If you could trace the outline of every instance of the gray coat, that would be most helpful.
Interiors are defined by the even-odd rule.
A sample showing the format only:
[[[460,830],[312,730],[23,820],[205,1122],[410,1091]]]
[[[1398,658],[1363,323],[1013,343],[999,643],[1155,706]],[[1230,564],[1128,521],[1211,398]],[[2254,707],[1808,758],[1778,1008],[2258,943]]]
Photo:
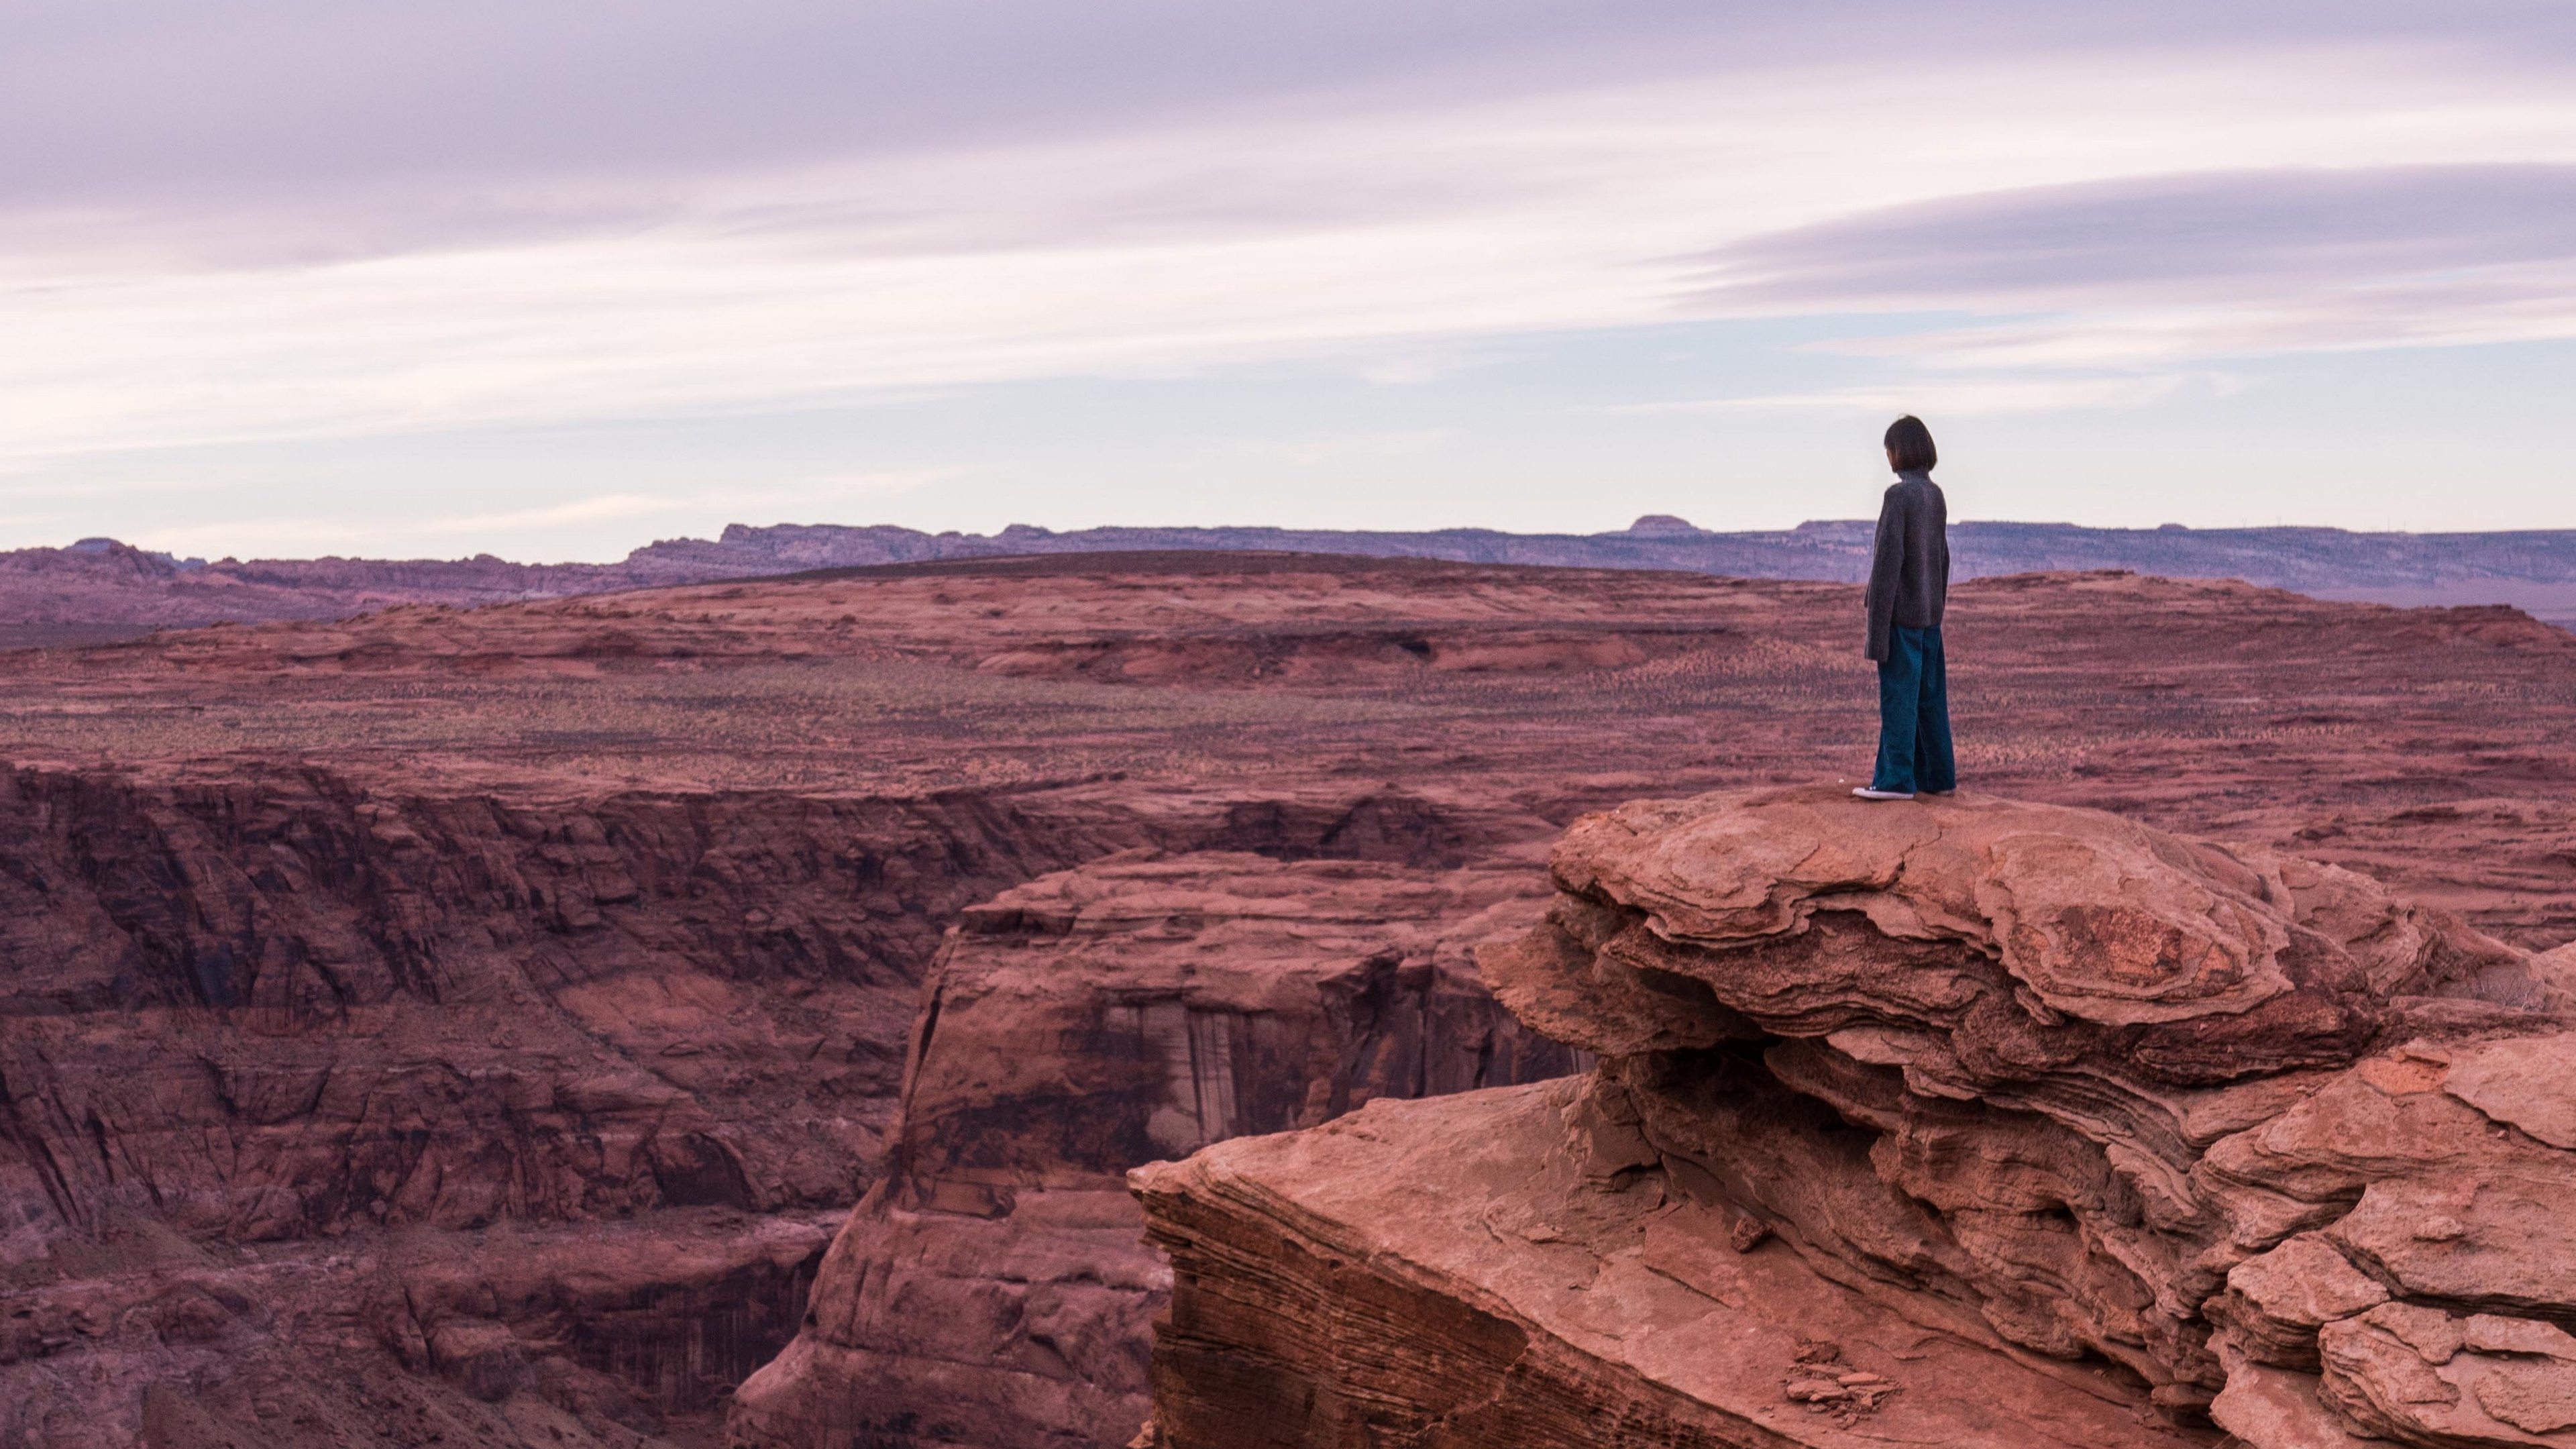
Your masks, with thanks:
[[[1877,526],[1871,572],[1865,596],[1867,612],[1866,657],[1877,661],[1890,658],[1892,628],[1932,628],[1942,623],[1949,567],[1946,533],[1946,504],[1940,488],[1923,472],[1907,472],[1887,489]]]

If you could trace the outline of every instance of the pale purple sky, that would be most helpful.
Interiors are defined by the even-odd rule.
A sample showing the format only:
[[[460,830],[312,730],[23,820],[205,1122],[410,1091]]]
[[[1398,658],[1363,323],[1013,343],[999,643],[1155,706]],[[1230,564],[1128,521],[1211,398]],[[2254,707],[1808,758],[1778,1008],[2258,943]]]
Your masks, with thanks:
[[[1221,4],[41,4],[0,16],[0,547],[107,533],[196,554],[412,553],[591,558],[733,521],[893,521],[934,528],[1167,522],[1599,530],[1652,510],[1735,528],[1868,512],[1876,428],[1905,407],[1934,421],[1963,514],[2123,524],[2302,521],[2407,528],[2576,526],[2557,435],[2576,367],[2576,9],[2567,5]]]

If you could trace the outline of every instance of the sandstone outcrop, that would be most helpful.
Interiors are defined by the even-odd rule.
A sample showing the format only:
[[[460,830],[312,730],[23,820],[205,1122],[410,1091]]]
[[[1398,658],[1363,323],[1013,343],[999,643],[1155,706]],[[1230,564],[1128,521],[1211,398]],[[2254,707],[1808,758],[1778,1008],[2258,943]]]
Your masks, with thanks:
[[[1500,1000],[1537,1031],[1602,1058],[1585,1081],[1370,1111],[1315,1133],[1227,1144],[1133,1178],[1180,1281],[1156,1357],[1157,1444],[1478,1443],[2180,1443],[2228,1433],[2259,1449],[2319,1449],[2370,1437],[2426,1446],[2576,1443],[2576,1042],[2576,985],[2566,957],[2511,948],[2352,873],[2264,850],[2183,839],[2104,813],[1967,796],[1880,807],[1814,788],[1635,803],[1576,823],[1553,856],[1560,895],[1542,927],[1483,956]]]
[[[1137,1209],[1121,1181],[1126,1168],[1228,1139],[1316,1125],[1368,1103],[1560,1076],[1577,1064],[1566,1049],[1529,1034],[1494,1005],[1471,958],[1475,946],[1527,929],[1545,903],[1527,869],[1429,871],[1354,861],[1279,862],[1241,853],[1134,854],[1037,879],[967,911],[929,976],[908,1064],[903,1117],[886,1173],[826,1256],[798,1341],[740,1390],[732,1421],[733,1443],[746,1449],[891,1449],[952,1444],[1125,1446],[1146,1416],[1148,1324],[1167,1298],[1169,1272],[1140,1239]]]

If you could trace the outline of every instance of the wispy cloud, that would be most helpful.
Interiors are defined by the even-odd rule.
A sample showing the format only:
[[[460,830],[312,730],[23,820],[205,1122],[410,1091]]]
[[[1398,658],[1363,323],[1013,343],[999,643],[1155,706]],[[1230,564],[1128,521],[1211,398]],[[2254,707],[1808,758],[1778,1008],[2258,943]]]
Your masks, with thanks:
[[[1585,6],[1319,0],[1292,8],[1150,0],[1072,7],[1031,0],[769,0],[591,10],[475,0],[405,8],[278,0],[215,7],[39,0],[14,12],[0,73],[0,494],[159,485],[123,457],[552,427],[770,414],[1044,379],[1168,379],[1325,369],[1368,385],[1444,387],[1496,356],[1580,334],[1720,319],[1839,318],[1817,374],[1697,405],[1728,418],[1898,406],[1995,415],[2151,407],[2212,389],[2262,355],[2576,336],[2576,23],[2563,6],[2477,0],[2435,8],[2384,0],[2090,6],[1975,0],[1930,14],[1886,0],[1790,7],[1628,0]],[[419,502],[404,532],[439,541],[702,518],[730,495],[603,474],[529,482],[526,507]],[[1320,473],[1378,467],[1351,439],[1417,436],[1424,420],[1365,410],[1269,438],[1268,456]],[[223,509],[225,538],[381,546],[382,522],[339,521],[328,497]],[[739,506],[825,509],[888,496],[860,484],[841,494]]]
[[[2187,393],[2218,397],[2243,390],[2243,381],[2223,374],[2198,373],[2108,377],[2053,377],[2007,376],[1961,379],[1953,378],[1895,385],[1854,386],[1813,391],[1626,405],[1611,410],[1635,413],[1717,413],[1763,411],[1847,411],[1877,415],[1912,413],[1953,417],[2147,407]]]
[[[637,494],[602,494],[529,509],[418,517],[405,521],[402,531],[414,549],[494,534],[669,514],[686,506],[686,500]],[[230,530],[272,546],[283,543],[321,552],[373,545],[370,552],[383,552],[382,525],[342,514],[246,517],[230,523]],[[155,529],[138,531],[130,541],[147,548],[239,551],[226,548],[223,531]]]
[[[521,240],[248,268],[34,248],[0,255],[0,337],[37,340],[0,350],[0,453],[18,455],[783,406],[874,391],[1065,375],[1160,376],[1263,359],[1351,356],[1355,370],[1477,337],[1708,316],[1938,307],[2066,314],[1938,342],[2030,368],[2239,349],[2569,334],[2564,185],[2576,166],[2576,91],[2436,84],[2419,61],[2363,52],[2308,75],[2230,54],[2054,55],[2042,74],[1999,56],[1925,76],[1863,64],[1744,75],[1720,91],[1693,81],[1485,96],[1322,119],[1257,117],[648,184],[665,219]],[[2154,303],[2157,317],[2090,316],[2118,298]]]
[[[1280,444],[1277,450],[1284,459],[1304,467],[1358,460],[1396,458],[1419,455],[1439,445],[1448,435],[1442,430],[1430,429],[1399,432],[1336,435],[1304,438]]]
[[[946,480],[956,473],[951,468],[818,474],[771,486],[697,488],[658,493],[597,493],[531,508],[421,514],[405,519],[400,526],[402,548],[435,554],[493,536],[550,534],[636,520],[706,515],[710,510],[741,510],[765,517],[771,509],[860,506]],[[142,547],[244,556],[287,547],[318,552],[345,550],[387,551],[384,522],[336,511],[310,514],[244,516],[218,525],[144,529],[129,539]]]
[[[2576,336],[2576,164],[2465,164],[2199,172],[1984,193],[1873,211],[1735,242],[1713,254],[1705,305],[1815,311],[2019,314],[2013,321],[1845,343],[1845,350],[1951,366],[2048,368],[2352,347],[2424,346]]]
[[[1714,302],[1752,299],[1802,305],[1901,307],[1972,302],[1992,307],[2079,306],[2109,298],[2208,302],[2513,266],[2576,261],[2576,164],[2466,164],[2235,170],[2138,177],[1960,196],[1862,213],[1732,243],[1715,254]]]

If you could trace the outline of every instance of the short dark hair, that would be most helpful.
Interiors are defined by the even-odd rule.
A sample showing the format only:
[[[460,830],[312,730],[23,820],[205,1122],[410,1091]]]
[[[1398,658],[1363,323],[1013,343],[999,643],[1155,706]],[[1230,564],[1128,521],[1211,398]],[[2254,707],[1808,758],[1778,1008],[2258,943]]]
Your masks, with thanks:
[[[1884,437],[1884,445],[1890,451],[1892,467],[1899,472],[1928,472],[1937,465],[1938,455],[1933,439],[1926,425],[1913,415],[1905,415],[1891,424]]]

